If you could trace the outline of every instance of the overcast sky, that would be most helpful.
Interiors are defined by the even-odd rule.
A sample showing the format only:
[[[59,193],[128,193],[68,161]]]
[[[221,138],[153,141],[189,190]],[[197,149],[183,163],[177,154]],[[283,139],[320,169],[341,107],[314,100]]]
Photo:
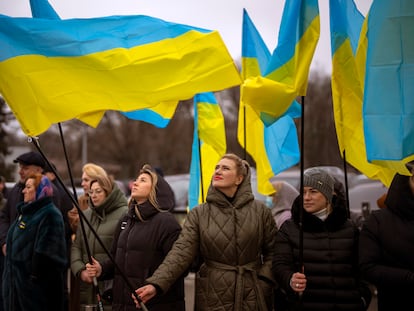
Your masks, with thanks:
[[[219,31],[230,53],[234,59],[239,59],[241,54],[242,16],[245,7],[271,52],[273,51],[277,43],[280,22],[285,1],[281,0],[157,0],[49,0],[61,19],[96,17],[115,15],[147,15],[178,23]],[[319,0],[321,24],[321,36],[316,50],[311,68],[313,70],[319,70],[329,73],[331,69],[329,23],[329,0]],[[12,16],[31,16],[29,0],[0,0],[0,14]],[[367,13],[373,0],[354,0],[363,15]]]

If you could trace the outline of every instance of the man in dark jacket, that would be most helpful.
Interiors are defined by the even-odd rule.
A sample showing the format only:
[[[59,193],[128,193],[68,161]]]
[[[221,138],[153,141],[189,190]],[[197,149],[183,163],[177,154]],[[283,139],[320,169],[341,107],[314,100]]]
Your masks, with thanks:
[[[359,262],[366,279],[377,287],[378,295],[378,311],[411,310],[414,306],[412,295],[414,291],[414,166],[412,162],[411,165],[407,165],[411,172],[412,176],[407,176],[396,174],[389,188],[385,202],[386,208],[373,212],[362,227],[359,246]]]

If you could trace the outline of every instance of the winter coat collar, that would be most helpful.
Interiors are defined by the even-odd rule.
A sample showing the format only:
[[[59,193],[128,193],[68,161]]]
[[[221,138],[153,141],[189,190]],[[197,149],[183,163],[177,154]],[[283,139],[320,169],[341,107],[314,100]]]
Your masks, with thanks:
[[[144,221],[145,221],[151,218],[159,212],[148,200],[141,204],[134,203],[130,204],[130,209],[129,207],[128,215],[133,218],[138,219],[135,214],[135,207],[138,209]]]
[[[116,183],[114,183],[113,189],[112,191],[101,205],[95,207],[91,205],[91,209],[93,214],[94,214],[101,219],[105,218],[105,215],[110,213],[119,208],[127,205],[127,200],[125,196]]]
[[[327,219],[323,221],[316,216],[312,214],[307,212],[301,207],[300,196],[296,198],[292,207],[292,217],[295,223],[298,225],[300,220],[300,209],[302,208],[303,214],[303,227],[304,231],[311,232],[334,231],[338,230],[347,220],[348,217],[347,214],[345,201],[339,199],[334,195],[332,203],[332,212],[328,215]]]
[[[19,214],[25,214],[23,215],[29,214],[33,214],[37,212],[38,210],[47,205],[52,203],[52,197],[44,197],[42,198],[29,203],[21,202],[17,207]]]

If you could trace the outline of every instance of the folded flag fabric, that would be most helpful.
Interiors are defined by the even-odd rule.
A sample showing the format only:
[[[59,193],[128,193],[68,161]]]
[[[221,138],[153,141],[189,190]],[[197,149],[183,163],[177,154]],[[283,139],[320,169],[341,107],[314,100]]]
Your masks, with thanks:
[[[414,155],[414,107],[413,103],[414,93],[414,2],[410,0],[375,0],[372,5],[369,13],[367,39],[366,70],[363,115],[367,157],[369,161],[382,160],[401,160],[406,159],[407,163]]]
[[[286,0],[281,23],[278,40],[278,44],[268,61],[268,64],[260,77],[251,77],[243,81],[242,88],[241,99],[247,105],[251,106],[254,110],[261,118],[268,125],[286,112],[297,96],[302,96],[306,95],[307,85],[310,67],[320,34],[320,24],[318,0]]]
[[[133,120],[142,121],[149,123],[159,128],[165,128],[169,123],[174,115],[179,102],[163,102],[159,104],[148,108],[142,109],[129,112],[122,112],[123,115],[128,118]]]
[[[332,56],[332,88],[335,124],[339,147],[341,155],[346,157],[346,161],[365,175],[372,179],[379,179],[385,186],[389,186],[395,173],[401,170],[397,170],[394,163],[392,167],[386,167],[371,163],[367,160],[362,114],[365,70],[364,72],[366,49],[365,50],[366,22],[353,1],[330,0],[330,21]]]
[[[30,136],[35,136],[47,130],[51,124],[76,118],[91,124],[98,124],[103,113],[107,110],[115,110],[125,112],[152,107],[163,102],[175,102],[190,98],[196,93],[226,89],[241,83],[240,75],[221,37],[218,32],[165,21],[147,16],[113,16],[100,18],[63,20],[38,18],[16,18],[0,15],[0,92],[5,98],[25,133]]]
[[[252,157],[256,164],[258,192],[264,195],[274,194],[275,190],[270,181],[270,178],[284,170],[298,163],[300,156],[296,127],[292,118],[301,116],[301,107],[296,101],[291,105],[287,111],[280,111],[280,115],[276,119],[272,118],[268,119],[268,115],[264,111],[267,107],[254,108],[250,105],[245,104],[244,100],[250,100],[245,97],[240,102],[238,128],[238,140],[240,144]],[[269,92],[262,92],[258,89],[253,95],[257,97],[262,96],[275,95],[273,85],[277,82],[270,80],[263,80],[261,76],[268,66],[271,56],[265,44],[246,10],[244,10],[243,21],[242,64],[242,76],[244,80],[242,90],[242,94],[248,80],[258,79],[262,79],[265,83],[270,81]],[[272,109],[273,113],[278,107],[276,103]],[[261,110],[261,113],[257,114],[257,110]]]

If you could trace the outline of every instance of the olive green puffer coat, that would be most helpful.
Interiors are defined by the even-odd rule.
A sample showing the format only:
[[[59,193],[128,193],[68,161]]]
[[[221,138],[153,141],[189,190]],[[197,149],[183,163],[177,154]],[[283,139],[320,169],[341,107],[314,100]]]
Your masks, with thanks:
[[[271,267],[276,231],[275,223],[270,210],[262,203],[254,200],[251,188],[249,173],[240,186],[234,198],[230,201],[220,192],[211,186],[207,195],[207,202],[191,210],[186,219],[182,232],[164,261],[151,277],[146,281],[165,292],[181,274],[185,273],[197,257],[202,258],[203,262],[196,276],[196,295],[195,302],[196,310],[238,310],[271,310],[272,290],[274,283],[271,271]]]

